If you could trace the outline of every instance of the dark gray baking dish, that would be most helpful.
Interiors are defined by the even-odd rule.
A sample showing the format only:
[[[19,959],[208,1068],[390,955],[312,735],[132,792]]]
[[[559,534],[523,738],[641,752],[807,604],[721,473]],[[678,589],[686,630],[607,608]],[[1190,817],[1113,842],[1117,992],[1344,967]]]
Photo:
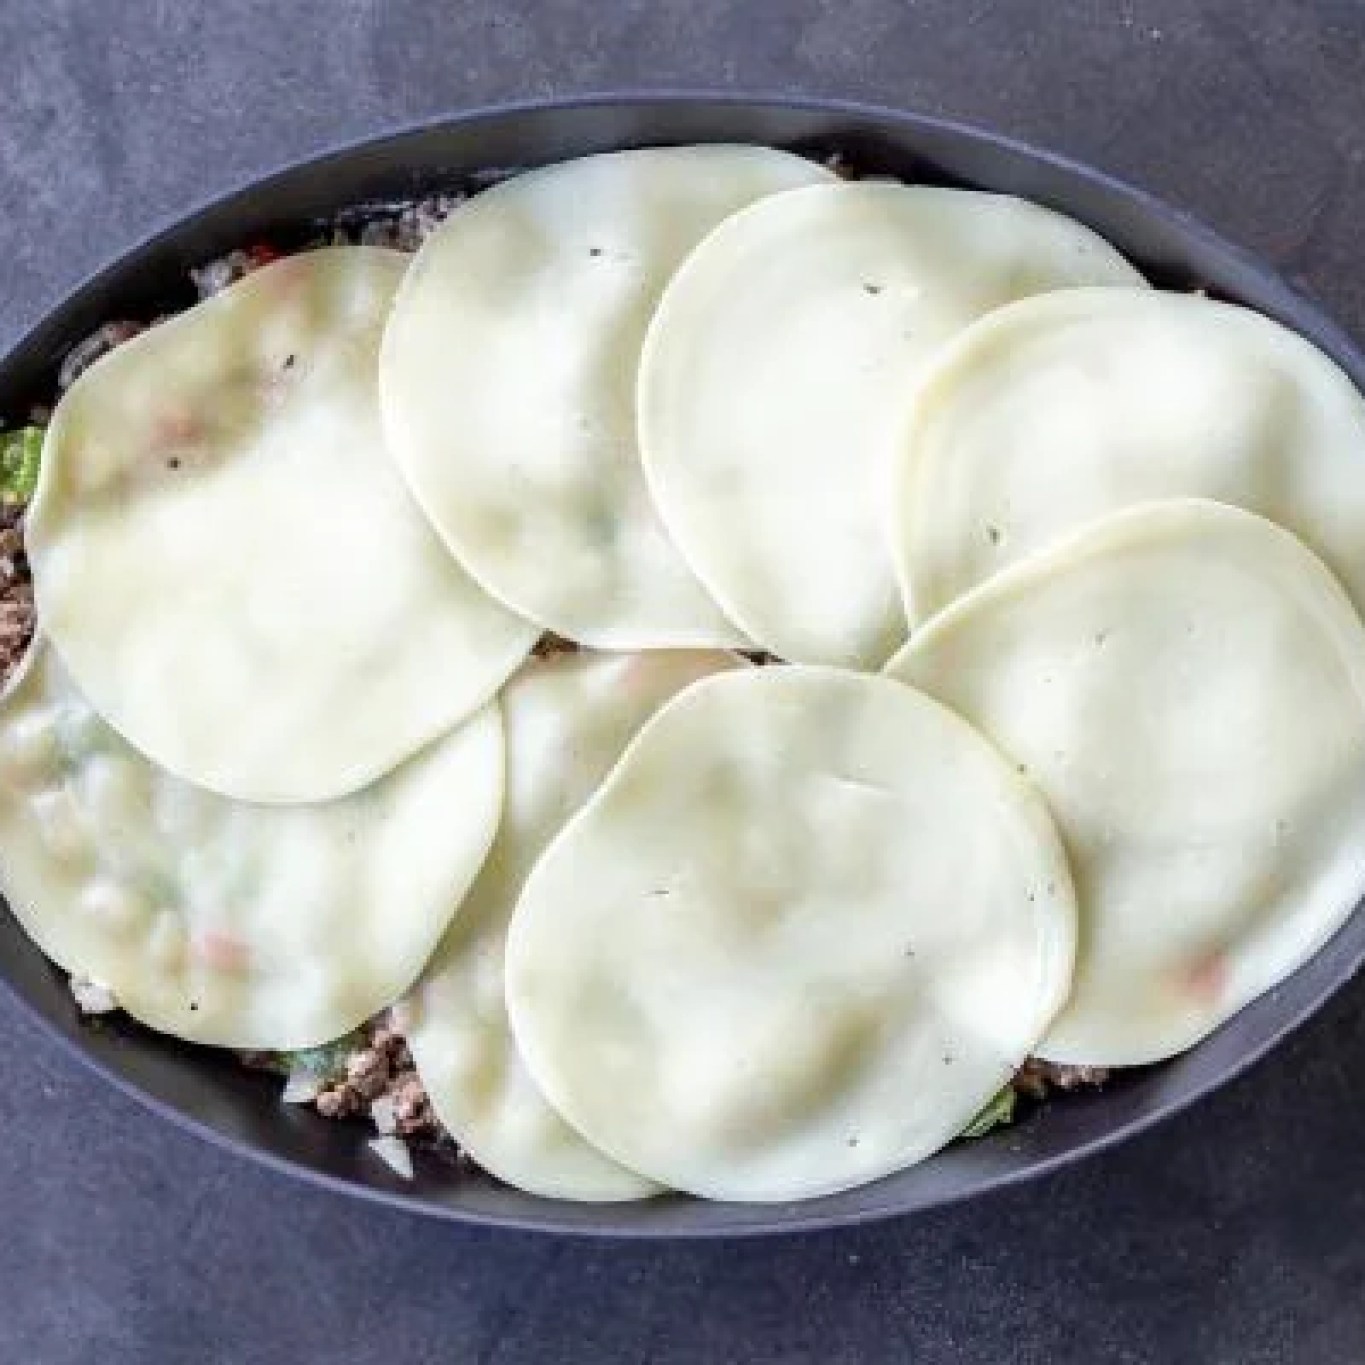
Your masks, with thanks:
[[[234,248],[260,241],[303,241],[314,224],[348,205],[406,197],[478,182],[481,171],[537,164],[598,150],[693,141],[745,141],[848,157],[860,171],[1019,193],[1069,213],[1099,230],[1163,286],[1200,287],[1259,309],[1311,338],[1365,388],[1365,357],[1316,305],[1291,290],[1264,264],[1157,199],[1085,167],[989,134],[930,118],[856,105],[778,98],[602,97],[477,111],[346,148],[303,162],[232,193],[155,236],[85,283],[0,361],[0,419],[22,420],[30,405],[48,398],[62,354],[104,320],[147,317],[194,301],[186,270]],[[959,1144],[917,1168],[844,1194],[790,1206],[729,1206],[674,1197],[627,1205],[586,1206],[537,1199],[418,1153],[416,1178],[409,1183],[390,1173],[365,1147],[366,1130],[278,1104],[279,1081],[241,1069],[229,1056],[167,1040],[118,1018],[95,1025],[79,1021],[63,976],[48,964],[7,914],[0,914],[0,981],[71,1052],[163,1117],[209,1140],[315,1184],[451,1220],[548,1230],[634,1236],[723,1236],[848,1224],[923,1210],[1045,1174],[1133,1135],[1178,1111],[1239,1073],[1289,1033],[1349,980],[1365,956],[1365,917],[1358,913],[1308,965],[1193,1051],[1171,1063],[1127,1076],[1101,1091],[1046,1103],[1017,1125],[979,1141]]]

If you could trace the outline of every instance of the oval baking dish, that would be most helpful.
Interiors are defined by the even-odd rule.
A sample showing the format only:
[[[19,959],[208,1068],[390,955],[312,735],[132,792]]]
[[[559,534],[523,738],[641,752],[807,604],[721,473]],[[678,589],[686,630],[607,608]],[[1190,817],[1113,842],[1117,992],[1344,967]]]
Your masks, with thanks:
[[[1307,337],[1365,388],[1365,356],[1318,307],[1286,286],[1270,267],[1154,197],[1072,162],[987,133],[935,119],[852,104],[770,98],[621,96],[474,111],[314,157],[231,193],[154,236],[76,290],[0,361],[0,419],[15,419],[50,395],[61,360],[74,344],[110,318],[150,316],[194,302],[187,271],[248,242],[300,240],[339,211],[478,184],[487,174],[617,148],[716,141],[767,144],[813,155],[845,157],[860,173],[1016,193],[1060,210],[1098,230],[1160,285],[1201,289],[1259,310]],[[366,1149],[366,1130],[279,1104],[277,1080],[242,1069],[231,1057],[159,1037],[123,1018],[82,1023],[62,974],[47,962],[8,915],[0,913],[0,982],[78,1057],[164,1117],[232,1150],[319,1185],[455,1221],[569,1232],[631,1236],[726,1236],[848,1224],[930,1208],[1044,1174],[1149,1128],[1235,1076],[1283,1038],[1349,980],[1365,957],[1365,919],[1358,912],[1311,962],[1193,1050],[1168,1063],[1127,1073],[1104,1090],[1046,1103],[1021,1122],[976,1142],[956,1144],[921,1166],[848,1193],[791,1205],[727,1205],[672,1197],[626,1204],[572,1204],[531,1197],[483,1176],[421,1161],[411,1182],[389,1174]]]

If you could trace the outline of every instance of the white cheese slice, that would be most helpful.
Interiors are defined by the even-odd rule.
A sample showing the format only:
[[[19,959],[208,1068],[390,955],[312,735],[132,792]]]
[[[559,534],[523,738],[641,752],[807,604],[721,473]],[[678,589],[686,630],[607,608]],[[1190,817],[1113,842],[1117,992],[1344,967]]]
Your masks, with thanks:
[[[876,668],[905,640],[906,626],[885,531],[885,503],[898,420],[922,367],[941,344],[982,314],[1021,296],[1074,285],[1142,282],[1115,250],[1083,225],[1032,203],[992,194],[874,182],[813,187],[759,203],[725,222],[684,263],[664,294],[644,347],[639,386],[639,421],[646,478],[664,522],[691,567],[731,617],[760,645],[786,660]]]
[[[1245,507],[1293,530],[1336,571],[1359,608],[1365,605],[1365,400],[1335,364],[1305,340],[1258,313],[1195,296],[1126,289],[1083,289],[1039,297],[1011,305],[976,323],[940,354],[917,393],[897,453],[892,501],[893,537],[904,593],[913,618],[921,621],[986,578],[1090,521],[1140,502],[1194,495]]]
[[[1149,1063],[1186,1049],[1305,962],[1350,915],[1365,888],[1365,631],[1335,578],[1293,535],[1245,511],[1199,500],[1176,500],[1120,512],[998,575],[942,612],[915,635],[888,671],[952,706],[1009,754],[1046,797],[1070,854],[1082,920],[1074,995],[1038,1052],[1053,1061],[1104,1066]]]
[[[507,790],[503,819],[487,862],[405,1008],[405,1036],[435,1111],[449,1131],[482,1167],[517,1187],[551,1198],[610,1201],[645,1197],[657,1186],[611,1161],[570,1128],[545,1099],[520,1060],[506,1015],[503,965],[506,928],[527,875],[544,848],[602,781],[638,729],[664,701],[698,677],[742,663],[735,655],[717,652],[658,651],[634,656],[578,654],[532,662],[507,685],[502,698],[507,741]]]
[[[1029,1054],[1066,998],[1074,950],[1075,910],[1064,853],[1042,801],[996,751],[946,708],[890,679],[823,668],[774,666],[700,680],[668,704],[643,729],[603,786],[551,845],[528,879],[507,936],[507,1002],[520,1051],[537,1083],[574,1126],[619,1161],[670,1187],[721,1200],[778,1201],[818,1195],[870,1181],[930,1155],[958,1134]]]
[[[831,178],[824,168],[799,157],[759,147],[716,145],[637,150],[586,157],[522,174],[460,205],[422,248],[402,289],[384,339],[381,369],[384,415],[391,442],[415,494],[460,561],[492,593],[549,629],[595,648],[618,649],[742,644],[744,639],[704,592],[666,537],[643,484],[635,433],[634,390],[640,346],[652,311],[670,275],[689,250],[725,216],[766,195]]]
[[[37,642],[0,701],[0,887],[19,922],[40,948],[63,968],[103,983],[126,1011],[153,1028],[196,1042],[251,1049],[294,1049],[316,1046],[351,1030],[402,994],[417,977],[481,865],[497,826],[503,787],[502,727],[497,707],[490,705],[377,783],[350,797],[313,805],[263,806],[217,796],[154,767],[98,718],[70,679],[50,645]]]
[[[531,649],[537,629],[495,602],[454,564],[414,503],[386,450],[378,410],[376,371],[380,327],[408,260],[399,253],[360,247],[318,250],[276,262],[117,349],[86,372],[59,403],[46,439],[40,483],[26,526],[40,620],[87,697],[110,723],[154,761],[192,782],[244,800],[318,801],[358,790],[483,705]]]

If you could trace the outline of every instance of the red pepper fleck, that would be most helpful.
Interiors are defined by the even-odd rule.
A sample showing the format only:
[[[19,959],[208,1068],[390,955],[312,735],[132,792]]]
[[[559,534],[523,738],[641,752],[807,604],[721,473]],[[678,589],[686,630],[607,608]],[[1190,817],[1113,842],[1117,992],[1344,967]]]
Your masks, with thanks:
[[[194,413],[184,408],[172,408],[161,413],[154,419],[152,436],[154,447],[159,450],[182,447],[198,439],[203,433],[202,424]]]
[[[1224,953],[1215,950],[1192,964],[1184,974],[1184,983],[1188,991],[1199,1000],[1214,1003],[1220,998],[1226,985],[1227,965]]]
[[[245,249],[253,269],[258,269],[282,258],[282,253],[274,247],[266,243],[256,243]]]

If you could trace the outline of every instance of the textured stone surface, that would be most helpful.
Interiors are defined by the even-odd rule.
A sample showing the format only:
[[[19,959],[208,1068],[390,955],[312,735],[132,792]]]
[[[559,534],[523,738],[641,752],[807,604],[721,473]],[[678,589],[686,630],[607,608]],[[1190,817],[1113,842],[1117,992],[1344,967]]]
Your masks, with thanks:
[[[313,1193],[174,1133],[65,1059],[5,1003],[0,1008],[9,1045],[0,1056],[0,1360],[62,1365],[186,1362],[514,1365],[560,1362],[980,1362],[1341,1363],[1365,1359],[1365,986],[1358,986],[1275,1057],[1209,1103],[1146,1138],[1041,1185],[918,1220],[797,1240],[727,1245],[607,1246],[463,1232]],[[1365,199],[1365,7],[1355,3],[1074,0],[343,0],[305,6],[254,0],[0,0],[0,347],[86,271],[199,199],[300,153],[428,114],[490,100],[628,86],[790,90],[861,97],[965,117],[1064,150],[1146,184],[1277,260],[1365,336],[1365,276],[1357,246]]]

